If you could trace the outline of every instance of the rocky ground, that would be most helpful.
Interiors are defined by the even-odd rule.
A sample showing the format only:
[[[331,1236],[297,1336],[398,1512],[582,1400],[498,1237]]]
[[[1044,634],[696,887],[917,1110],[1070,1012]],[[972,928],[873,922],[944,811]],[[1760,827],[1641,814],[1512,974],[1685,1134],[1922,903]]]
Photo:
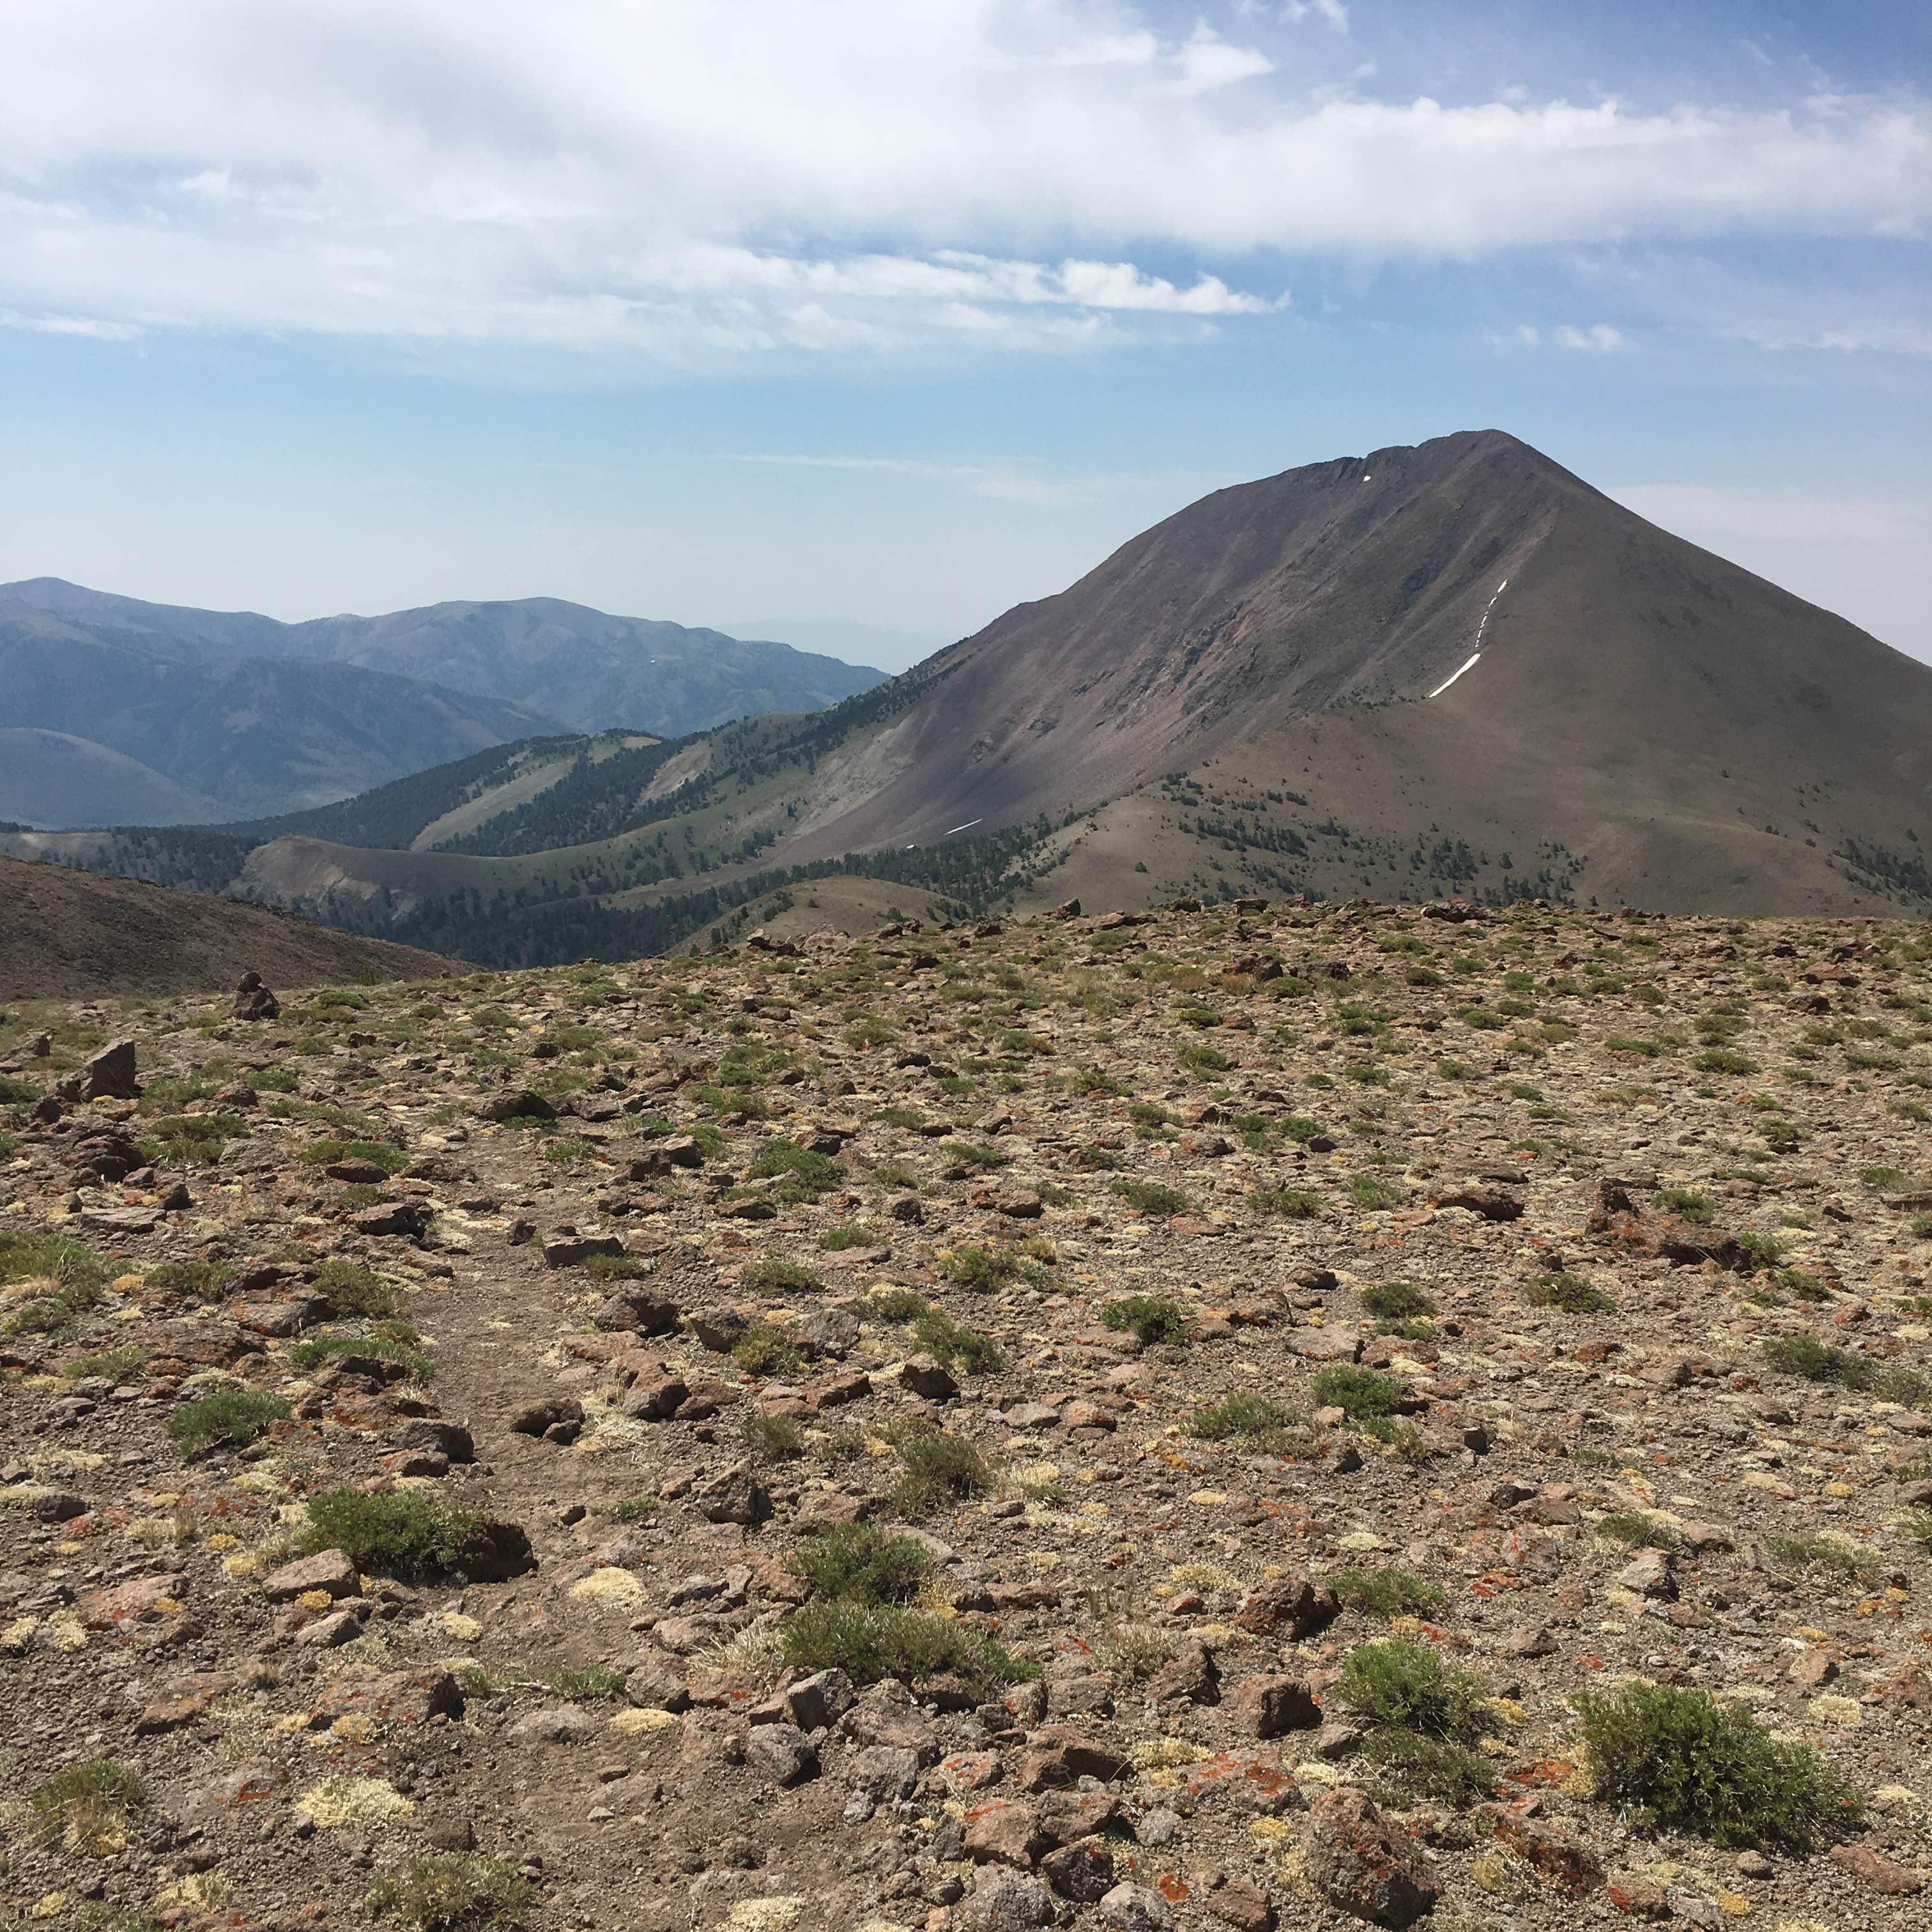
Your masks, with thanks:
[[[1932,1537],[1932,938],[1905,923],[1742,922],[1246,904],[777,940],[709,956],[293,997],[15,1010],[0,1034],[0,1919],[62,1928],[390,1924],[668,1929],[1433,1925],[1526,1931],[1624,1917],[1850,1931],[1931,1924]],[[1773,1789],[1716,1770],[1735,1829],[1649,1819],[1585,1736],[1589,1714],[1634,1684],[1676,1687],[1774,1764]]]

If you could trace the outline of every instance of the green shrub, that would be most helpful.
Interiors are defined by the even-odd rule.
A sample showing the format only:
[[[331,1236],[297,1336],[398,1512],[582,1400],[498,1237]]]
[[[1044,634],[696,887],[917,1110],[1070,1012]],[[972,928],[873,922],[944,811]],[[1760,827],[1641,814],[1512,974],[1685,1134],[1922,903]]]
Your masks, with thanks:
[[[942,1258],[939,1268],[943,1278],[974,1292],[991,1293],[1015,1278],[1023,1278],[1030,1272],[1024,1258],[1009,1251],[970,1246],[955,1250]]]
[[[1162,1218],[1170,1217],[1187,1211],[1192,1205],[1189,1197],[1184,1191],[1160,1184],[1122,1179],[1112,1184],[1112,1191],[1132,1208],[1149,1215]]]
[[[1823,1280],[1793,1266],[1777,1270],[1777,1279],[1780,1287],[1799,1300],[1813,1303],[1823,1303],[1831,1300],[1831,1289]]]
[[[45,1780],[34,1790],[27,1805],[32,1831],[44,1843],[98,1856],[110,1856],[122,1847],[128,1816],[149,1803],[148,1786],[134,1768],[111,1759],[98,1758],[68,1764]]]
[[[1692,1064],[1700,1072],[1728,1075],[1747,1076],[1758,1071],[1757,1064],[1747,1054],[1732,1048],[1714,1046],[1697,1054]]]
[[[766,1255],[746,1265],[740,1276],[742,1285],[764,1293],[777,1294],[818,1292],[826,1288],[824,1279],[811,1268],[778,1256]]]
[[[1258,1208],[1292,1220],[1306,1220],[1318,1217],[1321,1208],[1318,1196],[1305,1190],[1260,1190],[1252,1198]]]
[[[402,1303],[399,1292],[370,1269],[338,1258],[326,1261],[317,1269],[314,1285],[317,1292],[326,1297],[338,1312],[370,1318],[391,1317],[398,1313]]]
[[[1203,1078],[1226,1071],[1232,1063],[1226,1054],[1204,1043],[1186,1042],[1178,1048],[1176,1054],[1177,1062],[1184,1070]]]
[[[841,1525],[823,1534],[802,1540],[793,1555],[790,1568],[810,1586],[816,1598],[876,1605],[907,1604],[917,1594],[936,1567],[928,1551],[911,1538],[890,1534],[866,1524]]]
[[[1350,1421],[1358,1423],[1392,1415],[1408,1396],[1405,1384],[1398,1378],[1351,1364],[1331,1364],[1318,1371],[1312,1384],[1312,1393],[1317,1406],[1341,1408]]]
[[[6,1075],[0,1075],[0,1106],[28,1106],[37,1103],[42,1096],[43,1090],[38,1084]]]
[[[292,1405],[286,1399],[263,1391],[246,1389],[226,1390],[179,1405],[170,1414],[166,1424],[167,1434],[184,1454],[194,1456],[218,1445],[244,1446],[261,1436],[274,1423],[290,1415]]]
[[[1616,1305],[1610,1296],[1578,1276],[1564,1271],[1540,1276],[1530,1285],[1527,1295],[1534,1305],[1553,1307],[1574,1315],[1612,1312]]]
[[[832,1157],[806,1149],[790,1141],[781,1138],[766,1142],[753,1160],[748,1172],[752,1179],[778,1177],[782,1180],[781,1195],[789,1190],[803,1198],[814,1198],[820,1194],[843,1186],[846,1178],[844,1166]]]
[[[978,1449],[965,1438],[928,1426],[902,1432],[896,1444],[902,1470],[892,1492],[892,1501],[908,1516],[926,1514],[946,1505],[987,1491],[992,1486],[992,1473]]]
[[[1347,1658],[1336,1685],[1337,1694],[1372,1727],[1391,1729],[1468,1747],[1472,1745],[1492,1727],[1485,1685],[1471,1671],[1444,1664],[1436,1652],[1424,1644],[1392,1638],[1360,1645]]]
[[[1397,1616],[1417,1615],[1440,1608],[1444,1600],[1441,1590],[1403,1569],[1391,1567],[1344,1570],[1327,1580],[1345,1606],[1386,1621]]]
[[[734,1344],[730,1352],[734,1362],[744,1374],[766,1379],[794,1372],[803,1366],[804,1357],[781,1331],[766,1324],[751,1327]]]
[[[412,1932],[468,1932],[468,1928],[517,1925],[534,1900],[534,1888],[512,1861],[467,1852],[439,1852],[412,1856],[380,1877],[367,1896],[368,1909],[373,1916],[395,1921]]]
[[[1360,1760],[1373,1771],[1376,1795],[1404,1809],[1427,1798],[1465,1809],[1489,1798],[1495,1787],[1497,1768],[1489,1757],[1464,1745],[1396,1727],[1374,1730],[1361,1746]]]
[[[1750,1847],[1801,1855],[1860,1822],[1864,1805],[1859,1794],[1809,1744],[1779,1741],[1742,1708],[1720,1702],[1703,1691],[1674,1686],[1634,1684],[1616,1695],[1586,1692],[1577,1700],[1596,1798],[1630,1808],[1646,1828],[1690,1832],[1726,1848]]]
[[[309,1498],[303,1546],[310,1552],[340,1548],[361,1568],[406,1580],[433,1577],[458,1570],[482,1526],[476,1515],[437,1495],[421,1491],[366,1492],[346,1488],[316,1494]]]
[[[1008,1684],[1038,1675],[1036,1667],[1015,1658],[992,1638],[958,1622],[904,1609],[836,1600],[808,1604],[785,1622],[778,1640],[786,1662],[806,1673],[832,1668],[844,1670],[856,1685],[867,1686],[891,1677],[915,1686],[944,1676],[956,1678],[976,1696],[991,1696]]]
[[[626,1672],[607,1665],[563,1666],[552,1671],[544,1680],[545,1686],[556,1695],[572,1702],[610,1698],[621,1690],[626,1680]]]
[[[1658,1191],[1652,1196],[1652,1206],[1658,1210],[1675,1214],[1687,1222],[1697,1225],[1708,1225],[1715,1220],[1715,1208],[1708,1196],[1696,1190],[1666,1189]]]
[[[832,1252],[880,1245],[880,1237],[870,1230],[855,1225],[826,1230],[818,1236],[818,1246],[823,1250]]]
[[[646,1279],[653,1270],[650,1262],[643,1258],[631,1255],[596,1254],[587,1257],[583,1264],[584,1273],[592,1279],[599,1282]]]
[[[1195,1410],[1183,1425],[1187,1433],[1202,1440],[1222,1441],[1236,1439],[1257,1445],[1276,1438],[1300,1420],[1297,1410],[1288,1402],[1248,1391],[1237,1391]]]
[[[316,1142],[302,1150],[302,1159],[314,1165],[326,1165],[351,1160],[364,1161],[379,1166],[388,1174],[398,1174],[410,1164],[410,1155],[389,1143],[374,1141],[330,1138]]]
[[[1797,1334],[1773,1337],[1762,1345],[1766,1360],[1776,1371],[1816,1382],[1834,1384],[1853,1390],[1866,1390],[1874,1386],[1879,1377],[1874,1365],[1866,1358],[1825,1345],[1809,1334]]]
[[[918,1316],[914,1324],[914,1338],[920,1348],[950,1368],[973,1375],[993,1372],[1003,1365],[1002,1352],[989,1336],[956,1322],[941,1310],[931,1308]]]
[[[1822,1534],[1769,1538],[1764,1546],[1770,1554],[1780,1561],[1802,1567],[1827,1569],[1846,1576],[1861,1579],[1870,1576],[1879,1566],[1880,1559],[1876,1552],[1850,1546]]]
[[[1644,1546],[1670,1548],[1682,1544],[1682,1536],[1670,1525],[1639,1512],[1614,1512],[1603,1516],[1594,1526],[1598,1534],[1630,1547]]]
[[[169,1262],[146,1272],[145,1285],[152,1288],[195,1296],[202,1301],[212,1301],[221,1295],[236,1278],[238,1271],[232,1263],[220,1259]]]
[[[148,1161],[183,1166],[212,1166],[218,1164],[228,1142],[248,1138],[252,1129],[243,1117],[230,1114],[168,1115],[153,1121],[139,1144]]]
[[[46,1281],[47,1288],[19,1303],[2,1325],[6,1334],[57,1335],[74,1327],[82,1312],[98,1303],[108,1275],[107,1264],[92,1249],[62,1236],[26,1231],[0,1230],[0,1282]]]
[[[426,1382],[434,1377],[434,1364],[418,1345],[420,1339],[412,1326],[404,1321],[376,1321],[370,1333],[362,1334],[331,1334],[304,1338],[291,1345],[287,1356],[291,1366],[303,1372],[358,1357],[395,1365],[412,1378]]]
[[[802,1455],[805,1447],[804,1432],[797,1422],[788,1416],[754,1412],[745,1418],[740,1427],[741,1438],[748,1453],[758,1461],[775,1462],[794,1460]]]
[[[1137,1294],[1105,1304],[1098,1312],[1102,1324],[1113,1330],[1134,1334],[1144,1344],[1183,1345],[1192,1339],[1194,1318],[1184,1306],[1163,1298]]]
[[[1011,1156],[996,1147],[954,1139],[942,1142],[939,1152],[952,1162],[991,1171],[1009,1165]]]
[[[928,1312],[932,1305],[922,1296],[910,1288],[892,1288],[878,1291],[854,1305],[854,1311],[862,1319],[898,1323],[911,1322]]]
[[[1404,1196],[1401,1188],[1378,1177],[1365,1174],[1352,1176],[1347,1184],[1348,1196],[1357,1205],[1367,1210],[1388,1210],[1400,1204]]]
[[[99,1376],[116,1383],[129,1380],[139,1373],[150,1358],[150,1351],[142,1346],[130,1345],[77,1357],[69,1362],[63,1372],[71,1379]]]
[[[1362,1302],[1372,1316],[1390,1319],[1401,1319],[1435,1313],[1435,1304],[1426,1294],[1408,1282],[1396,1281],[1370,1286],[1360,1292]]]

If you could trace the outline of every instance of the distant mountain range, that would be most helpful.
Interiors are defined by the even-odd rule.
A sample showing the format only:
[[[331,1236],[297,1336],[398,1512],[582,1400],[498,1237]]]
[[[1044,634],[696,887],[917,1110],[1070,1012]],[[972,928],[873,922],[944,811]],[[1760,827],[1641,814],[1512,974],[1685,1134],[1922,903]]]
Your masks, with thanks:
[[[1058,596],[1022,606],[908,672],[806,717],[754,717],[662,742],[613,734],[500,746],[335,806],[226,834],[10,838],[5,849],[261,897],[385,937],[498,965],[646,952],[734,929],[836,873],[904,889],[901,904],[1140,906],[1181,895],[1553,900],[1718,914],[1932,913],[1932,668],[1640,518],[1512,436],[1484,430],[1309,466],[1210,495],[1134,539]],[[886,916],[890,892],[833,897]]]
[[[884,674],[777,643],[605,614],[555,599],[450,603],[373,617],[338,616],[290,625],[253,613],[224,613],[155,604],[43,578],[0,585],[0,814],[40,826],[210,821],[280,814],[330,802],[510,740],[622,728],[656,736],[680,736],[752,712],[812,711],[878,683]]]

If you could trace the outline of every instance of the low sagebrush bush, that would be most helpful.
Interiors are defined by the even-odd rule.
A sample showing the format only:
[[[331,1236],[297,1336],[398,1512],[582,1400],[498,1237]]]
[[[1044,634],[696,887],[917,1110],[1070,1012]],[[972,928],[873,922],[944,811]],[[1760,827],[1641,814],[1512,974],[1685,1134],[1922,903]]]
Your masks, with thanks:
[[[1360,1292],[1364,1306],[1376,1317],[1397,1320],[1434,1314],[1435,1304],[1426,1294],[1408,1282],[1396,1281],[1370,1286]]]
[[[1251,1197],[1255,1205],[1261,1210],[1292,1220],[1308,1220],[1318,1217],[1321,1211],[1319,1198],[1310,1191],[1299,1190],[1261,1190]]]
[[[406,1858],[379,1878],[367,1896],[368,1909],[375,1916],[391,1919],[415,1932],[467,1932],[467,1928],[512,1925],[519,1922],[534,1898],[534,1890],[513,1862],[470,1852],[422,1853]]]
[[[809,1198],[844,1185],[846,1172],[840,1162],[831,1156],[812,1151],[787,1139],[779,1138],[765,1142],[752,1162],[748,1172],[750,1178],[778,1178],[791,1190]]]
[[[947,1281],[973,1292],[991,1293],[1012,1280],[1039,1273],[1024,1257],[1009,1250],[968,1246],[952,1251],[941,1259],[940,1272]]]
[[[1722,1703],[1702,1690],[1665,1685],[1634,1684],[1616,1695],[1585,1692],[1577,1700],[1596,1798],[1629,1808],[1646,1828],[1690,1832],[1722,1846],[1804,1853],[1859,1822],[1864,1806],[1861,1796],[1810,1744],[1779,1740],[1740,1706]]]
[[[912,1538],[856,1523],[838,1526],[822,1534],[802,1540],[792,1556],[791,1568],[811,1586],[816,1598],[874,1605],[905,1604],[915,1597],[934,1569],[931,1553]]]
[[[1101,1322],[1109,1328],[1133,1334],[1144,1343],[1184,1344],[1192,1338],[1194,1319],[1184,1306],[1163,1298],[1142,1294],[1123,1298],[1104,1304],[1099,1312]]]
[[[273,1423],[290,1415],[292,1405],[286,1399],[262,1390],[231,1388],[181,1404],[171,1414],[166,1425],[168,1435],[185,1455],[199,1455],[218,1445],[244,1446],[260,1437]]]
[[[768,1255],[746,1265],[740,1275],[741,1285],[764,1294],[780,1294],[820,1292],[826,1286],[824,1278],[811,1268],[781,1257]]]
[[[986,1492],[992,1486],[992,1472],[977,1448],[964,1438],[932,1427],[903,1432],[896,1444],[902,1472],[891,1494],[898,1507],[909,1516],[930,1512],[952,1502]]]
[[[1527,1293],[1532,1304],[1578,1315],[1612,1312],[1615,1304],[1608,1295],[1578,1276],[1564,1271],[1543,1275],[1532,1283]]]
[[[1464,1745],[1396,1727],[1374,1731],[1361,1747],[1361,1760],[1374,1768],[1378,1795],[1404,1808],[1427,1798],[1464,1808],[1489,1798],[1496,1783],[1496,1767],[1487,1756]]]
[[[362,1569],[409,1580],[455,1571],[482,1526],[474,1514],[436,1495],[417,1491],[365,1492],[347,1489],[318,1493],[308,1501],[308,1524],[302,1540],[310,1552],[340,1548]]]
[[[1412,1616],[1439,1608],[1444,1600],[1442,1592],[1406,1570],[1391,1567],[1343,1570],[1328,1580],[1345,1606],[1384,1620],[1402,1616]]]
[[[1122,1179],[1112,1184],[1112,1191],[1131,1207],[1146,1214],[1158,1217],[1169,1217],[1186,1212],[1192,1204],[1189,1196],[1181,1190],[1161,1184]]]
[[[786,1621],[779,1635],[780,1646],[786,1663],[805,1672],[840,1668],[860,1687],[892,1678],[914,1685],[944,1676],[959,1679],[974,1695],[990,1696],[1006,1684],[1038,1675],[1036,1667],[1016,1659],[993,1638],[956,1621],[909,1610],[836,1600],[808,1604]]]
[[[1407,1396],[1407,1390],[1399,1378],[1354,1364],[1342,1363],[1329,1364],[1318,1372],[1312,1384],[1312,1394],[1318,1406],[1340,1408],[1351,1422],[1358,1423],[1392,1415]]]
[[[44,1781],[34,1792],[27,1806],[34,1834],[46,1843],[98,1856],[110,1856],[124,1847],[128,1816],[148,1803],[148,1787],[135,1769],[110,1759],[99,1758],[68,1764]]]
[[[789,1417],[757,1412],[746,1418],[741,1426],[741,1438],[748,1454],[760,1461],[776,1462],[796,1459],[805,1452],[804,1432],[798,1424]]]
[[[74,1326],[80,1314],[100,1300],[108,1274],[107,1264],[92,1249],[62,1236],[22,1231],[0,1230],[0,1282],[28,1282],[37,1288],[16,1306],[3,1325],[7,1334],[58,1334]]]
[[[1237,1391],[1195,1410],[1183,1424],[1186,1433],[1206,1441],[1238,1439],[1250,1444],[1262,1444],[1276,1438],[1300,1419],[1294,1407],[1286,1402],[1250,1391]]]
[[[1003,1355],[996,1342],[984,1334],[956,1322],[942,1310],[930,1308],[916,1317],[913,1336],[921,1348],[949,1367],[967,1374],[992,1373],[1002,1366]]]
[[[317,1292],[326,1297],[338,1312],[370,1318],[394,1316],[400,1309],[399,1292],[370,1269],[338,1258],[325,1261],[317,1270],[314,1285]]]
[[[236,1279],[238,1271],[232,1263],[218,1259],[166,1262],[147,1272],[145,1284],[151,1288],[194,1295],[205,1301],[212,1300],[222,1294]]]
[[[320,1166],[350,1160],[365,1162],[381,1168],[388,1174],[399,1173],[410,1164],[410,1156],[402,1150],[387,1142],[330,1138],[315,1143],[302,1150],[302,1158],[306,1162]]]
[[[1643,1546],[1660,1548],[1673,1548],[1682,1542],[1681,1534],[1667,1523],[1637,1512],[1616,1512],[1604,1516],[1594,1525],[1598,1534],[1631,1547]]]
[[[1468,1748],[1491,1729],[1484,1684],[1471,1671],[1444,1664],[1436,1652],[1424,1645],[1395,1638],[1361,1644],[1348,1658],[1336,1688],[1342,1701],[1361,1715],[1370,1726],[1406,1731]]]
[[[761,1379],[793,1372],[803,1365],[804,1356],[777,1328],[762,1324],[750,1328],[734,1345],[730,1352],[734,1362],[746,1375]]]

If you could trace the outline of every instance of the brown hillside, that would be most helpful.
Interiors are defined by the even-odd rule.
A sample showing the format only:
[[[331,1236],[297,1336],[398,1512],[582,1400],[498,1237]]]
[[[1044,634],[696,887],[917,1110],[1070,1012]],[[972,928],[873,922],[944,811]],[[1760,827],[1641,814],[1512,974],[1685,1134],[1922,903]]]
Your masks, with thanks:
[[[449,975],[460,969],[439,955],[334,931],[280,910],[0,856],[0,998],[69,998],[108,994],[154,994],[224,988],[252,969],[272,986],[421,979]]]

